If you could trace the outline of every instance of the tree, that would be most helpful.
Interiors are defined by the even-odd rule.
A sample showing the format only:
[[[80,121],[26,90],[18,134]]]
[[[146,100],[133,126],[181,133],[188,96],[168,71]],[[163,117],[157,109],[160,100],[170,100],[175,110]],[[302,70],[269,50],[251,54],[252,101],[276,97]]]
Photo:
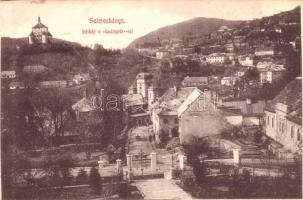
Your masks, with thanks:
[[[206,173],[207,173],[205,164],[203,162],[201,163],[199,159],[195,159],[194,163],[193,164],[193,172],[196,177],[196,179],[198,183],[202,183],[205,182]]]
[[[87,184],[88,182],[88,176],[85,170],[83,169],[81,169],[78,173],[78,174],[76,178],[76,183],[79,184]]]
[[[100,175],[98,170],[94,167],[92,167],[90,172],[89,179],[89,184],[91,188],[93,193],[98,194],[100,194],[100,191],[102,191],[102,179]]]
[[[66,123],[70,118],[71,106],[71,100],[69,95],[65,92],[58,88],[52,88],[50,89],[46,89],[42,91],[37,99],[37,104],[41,104],[39,106],[41,110],[39,111],[43,113],[44,113],[48,111],[51,119],[50,123],[53,125],[54,131],[54,135],[57,136],[64,136],[65,131]]]
[[[258,80],[259,78],[259,73],[257,69],[255,68],[251,68],[253,69],[249,69],[245,72],[244,77],[245,80]]]

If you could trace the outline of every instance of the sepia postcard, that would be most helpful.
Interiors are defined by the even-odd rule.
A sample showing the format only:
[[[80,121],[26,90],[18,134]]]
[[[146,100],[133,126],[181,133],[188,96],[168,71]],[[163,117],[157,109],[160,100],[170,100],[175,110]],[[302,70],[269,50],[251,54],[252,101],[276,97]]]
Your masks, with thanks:
[[[302,83],[301,0],[140,0],[63,0],[23,0],[17,1],[0,1],[1,128],[1,199],[10,200],[72,200],[145,199],[151,200],[194,199],[302,199]]]

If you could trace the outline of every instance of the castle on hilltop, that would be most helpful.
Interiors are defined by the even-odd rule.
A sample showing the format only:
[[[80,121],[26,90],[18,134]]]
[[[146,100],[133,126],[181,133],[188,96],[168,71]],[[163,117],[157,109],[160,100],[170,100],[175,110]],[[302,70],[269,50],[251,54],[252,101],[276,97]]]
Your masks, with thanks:
[[[52,36],[50,32],[48,31],[48,27],[41,23],[41,20],[39,16],[38,18],[38,23],[34,26],[32,27],[32,31],[29,36],[29,44],[47,44],[51,42]]]

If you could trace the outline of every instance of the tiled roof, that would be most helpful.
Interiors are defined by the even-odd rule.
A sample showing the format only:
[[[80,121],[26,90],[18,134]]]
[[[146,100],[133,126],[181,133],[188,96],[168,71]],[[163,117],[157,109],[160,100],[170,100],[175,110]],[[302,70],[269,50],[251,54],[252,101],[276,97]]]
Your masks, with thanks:
[[[192,77],[186,76],[188,77],[185,77],[183,81],[186,83],[197,83],[195,82],[203,83],[207,83],[208,81],[208,77]]]
[[[72,106],[73,110],[76,110],[80,112],[88,112],[96,110],[98,107],[96,102],[96,98],[98,97],[93,97],[89,98],[85,97],[86,98],[83,98]]]
[[[143,96],[140,94],[126,94],[122,96],[123,101],[124,105],[124,106],[128,107],[129,106],[141,105],[144,104]]]
[[[254,103],[249,104],[248,105],[246,101],[228,101],[223,103],[223,106],[228,109],[237,109],[243,114],[263,114],[265,106],[265,101],[258,101]]]
[[[275,110],[275,106],[277,103],[281,103],[287,106],[287,115],[288,113],[287,118],[292,119],[298,121],[300,121],[300,125],[302,122],[302,79],[295,79],[288,84],[273,100],[270,104],[267,105],[266,109],[271,111]]]
[[[40,22],[39,22],[34,26],[32,27],[35,28],[47,28],[47,26],[46,26]]]
[[[24,82],[10,82],[9,87],[24,87],[24,85],[25,87]]]
[[[197,87],[185,87],[177,89],[177,91],[176,93],[175,88],[169,88],[163,95],[159,100],[160,106],[161,107],[165,109],[163,110],[170,111],[175,111],[185,100],[196,88]]]
[[[263,68],[258,68],[258,71],[262,72],[263,70],[263,72],[266,71],[270,71],[275,72],[287,70],[282,66],[280,65],[269,65],[271,66],[267,66]]]

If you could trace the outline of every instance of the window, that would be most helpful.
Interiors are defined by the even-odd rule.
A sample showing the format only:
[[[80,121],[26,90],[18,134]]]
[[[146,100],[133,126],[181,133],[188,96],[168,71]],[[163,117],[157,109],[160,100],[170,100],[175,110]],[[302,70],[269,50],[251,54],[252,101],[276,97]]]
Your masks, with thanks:
[[[283,134],[284,132],[284,122],[281,122],[281,130]]]
[[[175,118],[174,120],[175,124],[178,124],[178,118]]]
[[[267,124],[269,127],[270,123],[270,117],[268,115],[267,120]]]
[[[301,141],[301,132],[299,128],[297,131],[297,140],[300,141]]]
[[[274,116],[272,119],[272,126],[274,129]]]
[[[167,124],[168,122],[168,120],[167,119],[163,119],[164,124]]]
[[[294,138],[294,126],[291,126],[291,138]]]

